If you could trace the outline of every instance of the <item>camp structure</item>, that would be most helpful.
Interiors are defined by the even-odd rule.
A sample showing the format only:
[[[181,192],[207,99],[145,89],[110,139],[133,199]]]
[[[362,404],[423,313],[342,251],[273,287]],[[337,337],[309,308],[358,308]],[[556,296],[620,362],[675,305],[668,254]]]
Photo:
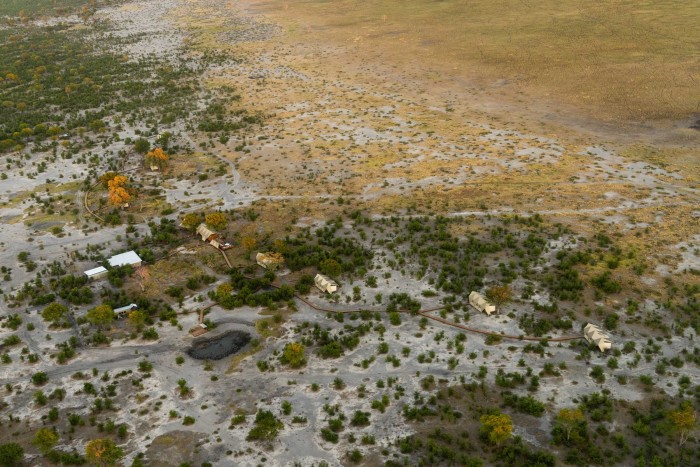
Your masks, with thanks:
[[[469,301],[470,305],[480,311],[485,313],[489,316],[496,311],[496,307],[492,304],[487,301],[481,294],[475,291],[472,291],[469,296]]]
[[[107,260],[111,267],[116,267],[129,265],[135,267],[140,267],[142,264],[142,260],[133,250],[113,256]]]
[[[612,343],[608,335],[604,332],[597,326],[589,323],[584,327],[584,336],[587,341],[597,346],[601,352],[611,349]]]
[[[275,270],[282,266],[284,262],[284,258],[281,254],[274,252],[269,252],[265,253],[259,252],[256,255],[256,261],[258,265],[266,269],[271,270]]]
[[[203,223],[196,228],[196,233],[202,237],[202,241],[209,243],[216,248],[222,250],[231,249],[232,245],[224,240],[219,234],[211,230]]]
[[[101,266],[99,266],[99,267],[88,270],[84,272],[85,276],[90,280],[97,280],[107,276],[108,272],[108,271],[105,267]]]
[[[199,320],[198,324],[189,330],[190,336],[197,337],[202,335],[208,332],[208,327],[203,321],[204,311],[203,309],[199,311]]]
[[[327,276],[321,274],[317,274],[314,279],[314,282],[317,288],[318,288],[323,292],[328,293],[332,293],[336,292],[338,288],[338,284]]]
[[[194,337],[197,337],[202,335],[208,332],[207,325],[203,323],[200,323],[194,327],[190,329],[189,333]]]
[[[126,306],[115,309],[114,310],[116,317],[120,319],[128,315],[128,313],[138,308],[138,305],[133,303]]]

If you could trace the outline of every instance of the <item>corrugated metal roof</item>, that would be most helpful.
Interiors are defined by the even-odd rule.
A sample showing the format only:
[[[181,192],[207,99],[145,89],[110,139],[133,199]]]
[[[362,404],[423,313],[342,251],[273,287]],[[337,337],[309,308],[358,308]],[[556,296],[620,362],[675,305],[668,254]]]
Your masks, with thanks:
[[[109,258],[108,263],[109,261],[110,266],[116,267],[126,265],[131,265],[142,262],[142,260],[133,250],[128,252],[122,253]]]
[[[83,273],[88,276],[88,277],[101,274],[107,272],[107,269],[101,266],[99,266],[99,267],[88,270]]]

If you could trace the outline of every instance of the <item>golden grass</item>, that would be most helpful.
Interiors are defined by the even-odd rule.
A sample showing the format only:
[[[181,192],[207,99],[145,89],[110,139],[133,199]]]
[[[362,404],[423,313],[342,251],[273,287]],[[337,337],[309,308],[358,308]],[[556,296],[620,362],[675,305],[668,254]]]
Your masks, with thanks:
[[[543,97],[550,97],[587,110],[594,116],[607,119],[670,119],[686,118],[698,108],[697,84],[700,79],[698,43],[700,39],[700,7],[697,2],[647,1],[634,0],[587,2],[568,0],[537,0],[526,2],[479,0],[448,0],[440,2],[385,0],[366,2],[351,0],[289,2],[276,0],[262,6],[278,20],[286,23],[296,40],[350,44],[358,49],[357,56],[377,57],[407,66],[430,67],[441,74],[448,73],[488,83],[499,78],[515,82],[519,90],[531,90]]]

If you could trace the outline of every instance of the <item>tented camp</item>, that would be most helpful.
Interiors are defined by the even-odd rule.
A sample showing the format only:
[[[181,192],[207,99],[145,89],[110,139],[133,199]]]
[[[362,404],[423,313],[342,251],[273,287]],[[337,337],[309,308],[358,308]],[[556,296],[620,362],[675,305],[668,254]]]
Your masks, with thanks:
[[[218,234],[210,229],[203,223],[196,228],[196,233],[201,236],[203,242],[209,242],[214,239],[218,238]]]
[[[317,274],[314,279],[314,282],[317,288],[318,288],[323,292],[328,293],[332,293],[336,292],[338,288],[338,284],[327,276],[321,274]]]
[[[470,305],[480,311],[485,313],[490,316],[491,314],[496,311],[496,307],[492,304],[487,301],[482,295],[475,291],[472,291],[469,296],[469,301]]]
[[[584,327],[584,336],[587,341],[597,346],[601,352],[611,349],[612,343],[608,335],[604,332],[597,326],[589,323]]]
[[[281,254],[274,252],[269,252],[265,253],[259,252],[256,255],[256,261],[258,265],[266,269],[271,270],[275,270],[282,266],[284,262],[284,258]]]
[[[130,265],[134,267],[140,267],[142,264],[142,260],[133,250],[110,257],[108,260],[109,265],[113,267],[117,267],[121,266]]]
[[[196,228],[196,233],[202,237],[202,241],[210,243],[213,246],[221,250],[231,249],[232,245],[224,240],[219,234],[211,230],[203,223]]]

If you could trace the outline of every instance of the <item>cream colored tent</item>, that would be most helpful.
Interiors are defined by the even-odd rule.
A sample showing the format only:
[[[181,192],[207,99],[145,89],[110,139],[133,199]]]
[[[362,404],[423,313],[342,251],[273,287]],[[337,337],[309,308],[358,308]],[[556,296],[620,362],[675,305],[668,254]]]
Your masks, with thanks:
[[[490,316],[490,314],[496,311],[496,307],[487,301],[482,295],[475,291],[472,291],[469,296],[469,301],[470,305],[480,311],[485,313]]]
[[[601,352],[611,349],[612,343],[608,335],[602,331],[599,327],[589,323],[584,327],[584,336],[587,341],[597,346]]]
[[[322,292],[329,293],[334,293],[338,288],[338,284],[327,276],[321,274],[317,274],[314,279],[315,284]]]
[[[284,258],[281,254],[274,252],[269,252],[265,253],[259,252],[256,255],[256,261],[258,265],[266,269],[275,270],[281,266],[284,262]]]
[[[212,231],[203,223],[197,227],[196,232],[198,234],[201,236],[202,240],[206,242],[218,238],[218,234]]]

